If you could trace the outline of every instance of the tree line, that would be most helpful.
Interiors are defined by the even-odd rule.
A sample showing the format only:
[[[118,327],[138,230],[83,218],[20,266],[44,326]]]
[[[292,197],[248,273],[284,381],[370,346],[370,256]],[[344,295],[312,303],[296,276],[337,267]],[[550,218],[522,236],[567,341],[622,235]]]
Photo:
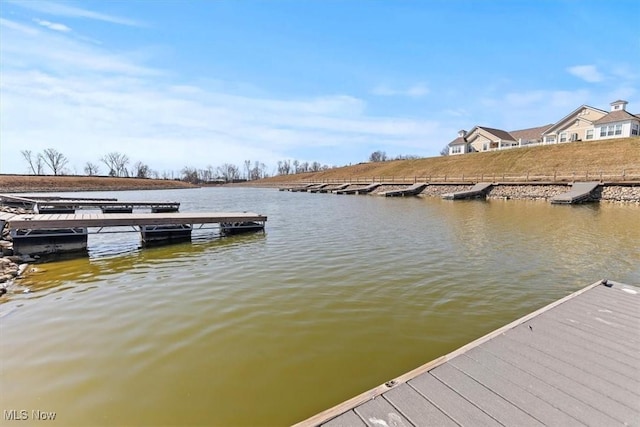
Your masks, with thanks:
[[[176,175],[173,171],[158,172],[142,161],[133,162],[126,154],[118,152],[110,152],[100,157],[98,164],[87,160],[83,168],[85,176],[101,176],[103,171],[103,165],[106,171],[104,175],[112,177],[129,177],[155,179],[177,179],[193,183],[230,182],[258,180],[275,175],[285,175],[324,171],[333,167],[316,161],[311,162],[287,159],[278,161],[277,166],[272,174],[268,173],[267,167],[264,163],[259,161],[245,160],[241,166],[228,163],[215,167],[210,165],[205,168],[186,166]],[[27,164],[28,174],[43,175],[49,172],[55,175],[68,175],[72,173],[68,168],[69,162],[66,156],[54,148],[48,148],[39,153],[35,153],[30,150],[22,150],[21,154]],[[419,158],[415,156],[398,156],[393,159],[388,158],[385,152],[377,150],[369,156],[369,162],[377,162],[391,160],[405,160]],[[77,171],[72,174],[77,175]]]

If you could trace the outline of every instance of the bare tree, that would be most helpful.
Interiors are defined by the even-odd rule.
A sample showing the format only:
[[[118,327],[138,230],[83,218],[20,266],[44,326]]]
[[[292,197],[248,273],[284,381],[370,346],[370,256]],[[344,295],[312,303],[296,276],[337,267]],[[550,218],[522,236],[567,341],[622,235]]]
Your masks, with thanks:
[[[116,152],[112,152],[107,154],[100,159],[107,167],[109,170],[109,175],[118,177],[123,176],[128,176],[127,166],[129,162],[129,158],[124,154]]]
[[[442,156],[448,156],[449,154],[449,146],[447,145],[441,149],[440,154]]]
[[[251,170],[252,172],[251,164],[251,160],[245,160],[244,162],[244,166],[247,180],[251,180]]]
[[[149,178],[151,175],[151,171],[150,167],[146,164],[145,164],[140,161],[139,161],[135,163],[135,164],[132,171],[132,175],[138,178]]]
[[[37,175],[43,174],[43,160],[42,155],[38,153],[38,154],[34,155],[31,150],[22,150],[21,153],[24,158],[27,162],[29,169],[30,173]]]
[[[289,160],[284,160],[282,161],[278,161],[277,166],[278,164],[278,175],[287,175],[291,173],[291,161]]]
[[[379,150],[372,153],[371,154],[369,158],[370,163],[371,162],[383,162],[387,160],[387,156],[385,152]]]
[[[182,176],[181,180],[195,184],[199,183],[198,171],[197,168],[193,167],[185,166],[181,171]]]
[[[94,176],[99,174],[99,167],[98,165],[91,162],[87,162],[85,165],[84,170],[85,174],[89,176]]]
[[[251,169],[250,174],[250,180],[255,180],[264,178],[267,176],[266,169],[266,165],[263,163],[256,161],[255,160],[254,167]]]
[[[240,169],[236,165],[225,163],[217,168],[218,174],[227,182],[231,182],[239,179],[240,175]]]
[[[53,148],[48,148],[43,151],[42,157],[44,162],[52,171],[54,175],[58,175],[68,163],[68,159],[60,152]]]

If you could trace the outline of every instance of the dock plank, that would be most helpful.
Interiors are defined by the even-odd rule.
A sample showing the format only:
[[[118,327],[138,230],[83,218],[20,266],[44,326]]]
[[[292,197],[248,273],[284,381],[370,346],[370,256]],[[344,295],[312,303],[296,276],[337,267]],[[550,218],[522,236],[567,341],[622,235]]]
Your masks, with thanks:
[[[408,384],[430,400],[434,404],[444,412],[457,423],[461,425],[476,426],[499,426],[500,423],[462,397],[462,396],[436,378],[429,371],[408,382]]]
[[[610,425],[622,423],[628,425],[639,418],[640,414],[608,396],[602,394],[595,390],[560,372],[548,368],[536,360],[522,354],[510,346],[507,340],[496,339],[484,346],[484,350],[492,353],[503,360],[526,371],[527,373],[545,381],[546,383],[594,410],[600,413],[596,415],[600,420],[598,425]]]
[[[558,389],[547,382],[546,378],[541,378],[529,372],[527,366],[513,364],[482,348],[476,348],[467,352],[468,356],[478,361],[495,375],[500,375],[516,385],[522,387],[581,422],[585,425],[598,426],[606,426],[619,424],[619,422],[598,410],[567,393]]]
[[[620,385],[625,384],[633,384],[632,380],[625,378],[622,383],[618,381],[613,380],[596,369],[589,369],[589,366],[574,360],[569,360],[551,352],[545,352],[544,349],[539,349],[534,346],[528,346],[514,345],[508,341],[511,339],[507,337],[504,343],[508,343],[512,349],[520,355],[529,358],[562,376],[572,378],[596,392],[614,399],[633,409],[640,399],[640,395],[636,393],[640,391],[640,383],[635,383],[636,391],[633,391],[634,385],[625,389]]]
[[[366,425],[370,427],[391,426],[402,427],[404,426],[409,427],[413,425],[383,397],[378,397],[367,402],[355,408],[355,412],[363,419]]]
[[[499,394],[502,398],[511,402],[516,406],[526,411],[533,417],[545,425],[552,426],[573,427],[583,426],[583,423],[567,414],[551,404],[533,394],[528,390],[512,383],[498,375],[495,375],[484,366],[477,361],[464,354],[455,358],[450,362],[452,366],[460,370],[480,383]]]
[[[322,425],[328,427],[366,427],[366,425],[358,415],[352,410],[351,410],[329,421]]]
[[[413,425],[430,425],[448,427],[454,427],[459,425],[455,422],[434,405],[427,399],[405,383],[385,393],[383,397],[402,413]]]
[[[530,415],[492,391],[455,368],[449,364],[444,364],[431,371],[432,375],[451,388],[455,390],[464,398],[499,422],[504,425],[535,426],[540,426],[544,425]]]

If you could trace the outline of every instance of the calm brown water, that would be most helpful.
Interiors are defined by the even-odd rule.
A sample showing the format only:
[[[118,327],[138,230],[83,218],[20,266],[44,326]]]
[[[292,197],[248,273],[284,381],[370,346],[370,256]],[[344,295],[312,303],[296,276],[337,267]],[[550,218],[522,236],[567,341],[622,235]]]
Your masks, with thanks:
[[[211,234],[188,244],[141,250],[137,233],[89,236],[90,258],[37,265],[38,271],[21,283],[30,293],[15,292],[0,299],[0,410],[56,411],[56,426],[178,425],[254,426],[291,424],[408,371],[563,296],[605,277],[640,285],[640,207],[617,205],[553,206],[545,202],[505,201],[450,202],[437,199],[406,199],[279,192],[271,189],[207,189],[181,191],[93,193],[89,196],[182,201],[182,211],[252,211],[269,215],[266,233],[220,239]]]

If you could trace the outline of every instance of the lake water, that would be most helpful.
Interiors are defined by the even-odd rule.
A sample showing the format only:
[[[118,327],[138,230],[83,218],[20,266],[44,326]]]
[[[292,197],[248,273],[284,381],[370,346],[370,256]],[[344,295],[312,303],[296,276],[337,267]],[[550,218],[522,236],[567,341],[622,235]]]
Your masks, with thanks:
[[[269,215],[265,233],[219,238],[210,230],[190,243],[140,250],[138,233],[90,235],[90,257],[37,265],[37,271],[20,283],[30,293],[13,293],[0,298],[0,410],[56,411],[55,425],[73,426],[168,425],[270,426],[292,424],[429,361],[526,314],[602,278],[640,285],[640,207],[634,205],[554,206],[542,201],[445,201],[435,198],[392,198],[280,192],[271,189],[207,188],[188,190],[139,192],[77,193],[84,197],[114,197],[132,200],[181,200],[181,211],[249,211]]]

